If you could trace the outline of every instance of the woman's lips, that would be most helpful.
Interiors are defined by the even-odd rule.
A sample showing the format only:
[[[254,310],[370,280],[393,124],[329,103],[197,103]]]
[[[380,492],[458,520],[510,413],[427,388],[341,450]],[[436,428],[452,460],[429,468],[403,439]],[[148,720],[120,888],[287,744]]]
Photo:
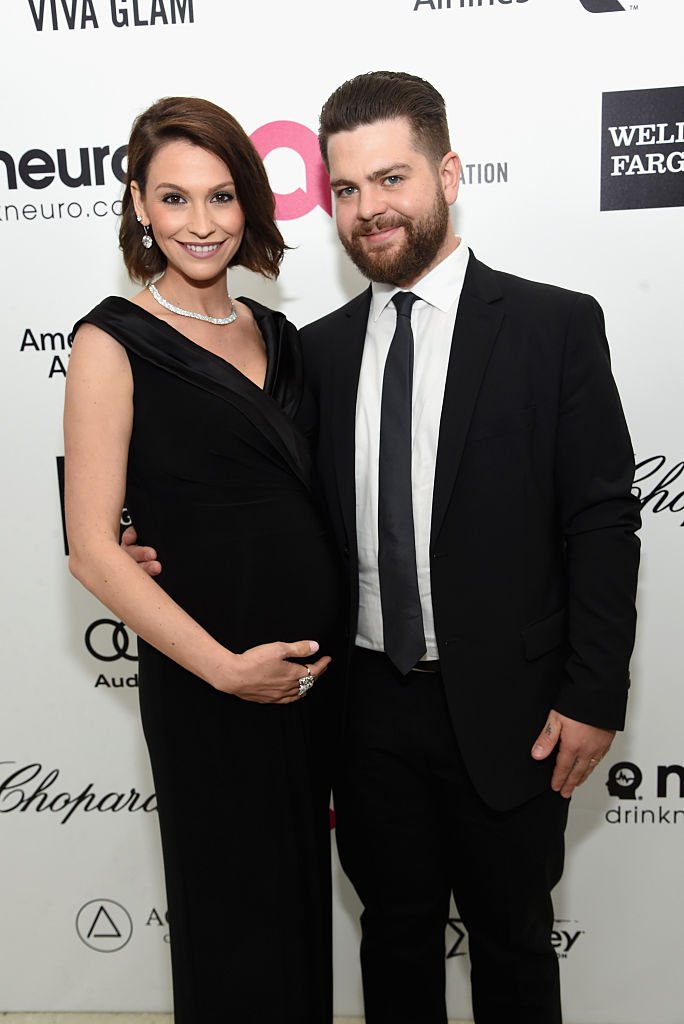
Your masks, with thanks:
[[[224,242],[203,244],[199,243],[191,243],[179,242],[178,244],[193,257],[199,259],[208,258],[214,255],[222,246]]]

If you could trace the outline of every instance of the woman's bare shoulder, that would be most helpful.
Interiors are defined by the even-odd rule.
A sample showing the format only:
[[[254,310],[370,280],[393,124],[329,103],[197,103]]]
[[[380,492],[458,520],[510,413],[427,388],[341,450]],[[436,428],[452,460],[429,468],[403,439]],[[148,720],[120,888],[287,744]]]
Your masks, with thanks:
[[[127,379],[130,375],[130,363],[124,346],[105,330],[95,324],[86,321],[80,324],[74,335],[69,362],[72,380],[76,368],[90,376],[93,372],[98,376],[112,376],[123,374]]]

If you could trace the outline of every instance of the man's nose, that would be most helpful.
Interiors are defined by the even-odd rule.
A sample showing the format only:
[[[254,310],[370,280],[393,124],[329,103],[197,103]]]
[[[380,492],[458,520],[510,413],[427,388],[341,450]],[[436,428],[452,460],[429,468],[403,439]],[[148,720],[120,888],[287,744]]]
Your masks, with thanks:
[[[374,186],[370,186],[359,191],[357,211],[357,215],[361,220],[368,221],[386,212],[387,210],[387,202],[385,197],[381,190]]]

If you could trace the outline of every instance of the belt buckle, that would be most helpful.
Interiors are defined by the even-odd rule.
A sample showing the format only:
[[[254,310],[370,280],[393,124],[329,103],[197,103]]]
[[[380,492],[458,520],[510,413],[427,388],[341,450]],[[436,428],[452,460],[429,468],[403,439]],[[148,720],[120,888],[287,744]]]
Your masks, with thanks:
[[[416,663],[411,670],[413,672],[417,672],[425,674],[436,674],[440,672],[440,660],[424,660],[426,661]]]

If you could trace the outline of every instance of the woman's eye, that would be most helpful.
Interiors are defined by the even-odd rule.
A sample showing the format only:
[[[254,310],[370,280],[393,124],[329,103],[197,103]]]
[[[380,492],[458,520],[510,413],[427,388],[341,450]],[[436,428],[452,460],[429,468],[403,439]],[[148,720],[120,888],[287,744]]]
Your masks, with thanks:
[[[178,204],[184,202],[183,197],[178,194],[168,194],[163,197],[163,202],[169,204],[173,205]]]
[[[218,203],[228,203],[234,200],[235,196],[229,192],[218,192],[214,197],[214,201]]]

